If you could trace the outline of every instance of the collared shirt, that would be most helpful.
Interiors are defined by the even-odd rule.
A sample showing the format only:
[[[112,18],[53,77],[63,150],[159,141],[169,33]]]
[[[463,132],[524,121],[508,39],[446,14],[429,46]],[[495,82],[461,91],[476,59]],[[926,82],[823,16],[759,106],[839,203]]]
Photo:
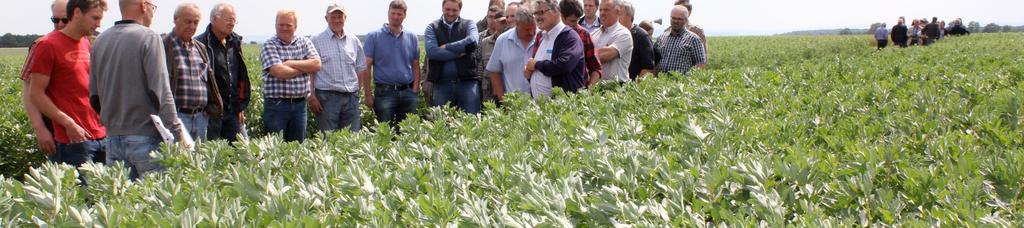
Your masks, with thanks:
[[[403,31],[397,36],[393,34],[386,23],[382,29],[378,30],[367,35],[365,47],[365,54],[367,58],[373,59],[373,79],[374,83],[394,85],[409,85],[413,83],[412,61],[418,61],[420,54],[418,39],[414,34]]]
[[[513,92],[519,92],[527,95],[531,94],[531,87],[530,82],[525,79],[524,72],[525,66],[535,44],[534,39],[531,38],[529,44],[526,46],[519,40],[516,29],[512,29],[500,35],[496,41],[493,52],[486,66],[487,72],[500,73],[502,77],[506,94]]]
[[[303,60],[319,58],[319,54],[309,38],[300,36],[296,36],[292,42],[286,43],[276,36],[271,38],[263,44],[261,51],[260,57],[263,67],[264,93],[264,98],[292,99],[297,98],[304,98],[308,96],[310,91],[309,84],[310,74],[302,74],[293,78],[285,80],[270,75],[270,68],[275,65],[282,64],[287,61],[294,60]]]
[[[600,18],[595,16],[595,20],[591,23],[587,25],[585,17],[580,18],[579,22],[577,23],[580,25],[584,28],[590,33],[593,34],[595,30],[601,29]]]
[[[628,71],[631,60],[633,48],[633,42],[631,32],[619,23],[614,23],[612,27],[596,29],[591,37],[595,40],[595,47],[600,48],[604,48],[608,47],[616,49],[618,53],[617,57],[610,61],[602,62],[602,66],[605,70],[601,80],[608,81],[630,82],[629,71]]]
[[[208,74],[208,65],[203,59],[199,49],[193,41],[187,43],[175,36],[171,38],[173,44],[172,55],[174,59],[176,71],[172,71],[181,75],[172,75],[171,78],[177,78],[176,82],[170,83],[177,88],[171,88],[174,96],[177,108],[190,109],[196,109],[206,107],[208,100],[207,82],[209,81]]]
[[[878,40],[886,40],[888,39],[889,31],[884,27],[880,27],[876,29],[875,35],[875,39]]]
[[[683,30],[680,34],[666,33],[659,37],[655,45],[656,57],[656,71],[661,72],[669,72],[676,71],[684,74],[688,74],[691,68],[700,64],[707,64],[706,53],[702,44],[697,36],[691,32]]]
[[[555,27],[548,31],[543,31],[538,35],[542,38],[540,44],[534,44],[538,46],[538,50],[533,57],[538,62],[551,59],[553,52],[555,41],[559,34],[566,26],[562,23],[557,23]],[[543,74],[540,70],[535,70],[530,80],[531,92],[534,98],[551,96],[552,92],[552,80],[550,76]]]
[[[603,68],[602,64],[596,54],[595,46],[590,33],[586,29],[578,25],[573,28],[579,35],[583,44],[584,50],[584,61],[586,66],[584,74],[585,76],[585,82],[589,80],[590,76],[593,72],[597,72],[599,75],[603,75]]]
[[[316,75],[314,84],[317,90],[323,90],[341,92],[356,92],[359,90],[358,73],[367,69],[363,47],[359,39],[350,35],[337,36],[332,30],[329,29],[311,39],[321,58],[321,69]]]

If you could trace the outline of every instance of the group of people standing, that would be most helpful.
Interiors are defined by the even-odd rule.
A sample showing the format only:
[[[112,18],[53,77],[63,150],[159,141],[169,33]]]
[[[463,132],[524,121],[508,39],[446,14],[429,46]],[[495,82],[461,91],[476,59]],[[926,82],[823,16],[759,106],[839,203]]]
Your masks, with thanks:
[[[947,34],[955,36],[966,35],[971,34],[964,26],[961,19],[956,19],[947,28],[946,21],[939,21],[937,17],[933,17],[930,22],[926,19],[914,19],[909,28],[905,25],[905,17],[900,17],[896,25],[892,27],[891,32],[884,23],[874,31],[878,50],[886,48],[891,38],[892,43],[902,48],[919,45],[924,46],[928,46],[939,40],[943,39]]]
[[[422,81],[431,88],[427,97],[431,106],[450,105],[468,113],[479,113],[484,101],[501,102],[509,92],[535,98],[550,96],[554,87],[573,93],[602,81],[626,83],[661,72],[687,73],[706,64],[706,41],[700,28],[688,23],[691,6],[687,0],[678,1],[671,11],[671,27],[654,41],[649,30],[634,24],[635,8],[625,0],[542,0],[515,2],[491,1],[487,17],[480,24],[460,16],[462,0],[442,0],[442,17],[430,23],[424,33],[426,62],[421,65],[418,37],[403,27],[408,7],[403,0],[392,0],[388,6],[387,23],[366,35],[365,42],[345,31],[348,11],[339,4],[328,5],[324,18],[329,26],[322,32],[309,37],[295,35],[299,18],[293,10],[277,11],[274,36],[262,44],[259,59],[262,70],[264,108],[262,118],[266,132],[282,134],[286,141],[302,141],[306,138],[307,110],[314,114],[319,131],[360,130],[361,104],[371,108],[380,122],[399,123],[418,108]],[[196,36],[203,14],[197,5],[183,2],[174,10],[174,29],[162,36],[149,28],[157,5],[151,0],[120,0],[121,19],[94,40],[89,38],[98,27],[107,8],[105,0],[56,0],[52,6],[54,30],[32,46],[22,77],[25,84],[25,106],[39,144],[53,161],[77,166],[89,161],[105,163],[123,162],[135,180],[145,173],[164,169],[149,156],[162,142],[188,142],[183,139],[235,141],[244,132],[244,113],[250,104],[251,88],[241,45],[242,37],[233,31],[237,22],[234,6],[223,2],[214,6],[205,32]],[[421,78],[421,66],[427,69]]]

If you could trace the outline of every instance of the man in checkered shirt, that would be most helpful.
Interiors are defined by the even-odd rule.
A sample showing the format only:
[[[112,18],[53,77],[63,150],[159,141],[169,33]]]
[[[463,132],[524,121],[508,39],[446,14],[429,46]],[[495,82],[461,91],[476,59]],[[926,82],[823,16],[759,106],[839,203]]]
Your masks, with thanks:
[[[285,141],[303,141],[305,137],[307,118],[306,99],[310,94],[311,83],[310,75],[319,72],[321,67],[320,56],[309,38],[295,36],[295,31],[297,27],[297,17],[294,10],[282,10],[277,13],[276,26],[277,35],[266,41],[262,47],[260,57],[263,67],[264,89],[263,93],[265,100],[263,118],[265,130],[270,133],[283,133]]]
[[[164,36],[163,43],[165,50],[170,87],[177,107],[178,116],[186,130],[192,138],[198,141],[206,141],[210,117],[215,118],[220,117],[222,110],[222,104],[217,88],[216,80],[212,79],[213,69],[209,64],[209,59],[205,44],[193,38],[198,28],[201,16],[200,8],[195,3],[184,3],[178,6],[173,17],[175,26],[172,32]]]
[[[309,97],[310,110],[316,114],[316,120],[319,130],[326,132],[342,129],[347,129],[353,132],[359,131],[361,118],[360,101],[358,94],[360,86],[367,83],[369,78],[363,46],[359,39],[354,35],[346,33],[344,28],[347,20],[347,10],[339,4],[333,4],[328,7],[325,18],[328,25],[326,30],[312,38],[313,43],[322,58],[322,70],[314,75],[313,81],[314,87],[313,95]]]
[[[671,13],[671,27],[669,33],[663,34],[658,39],[655,45],[655,49],[656,73],[667,72],[678,72],[687,76],[694,66],[699,69],[704,67],[707,61],[706,52],[699,38],[691,32],[686,30],[686,26],[688,22],[689,11],[683,6],[675,6]]]

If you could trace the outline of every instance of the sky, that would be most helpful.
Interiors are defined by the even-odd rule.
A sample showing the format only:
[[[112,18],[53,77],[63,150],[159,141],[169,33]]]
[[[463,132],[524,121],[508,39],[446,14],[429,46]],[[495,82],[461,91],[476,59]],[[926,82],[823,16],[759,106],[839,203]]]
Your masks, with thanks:
[[[799,30],[847,28],[867,28],[873,23],[882,21],[892,26],[900,15],[909,18],[930,18],[934,16],[949,21],[955,18],[963,18],[964,22],[976,21],[986,24],[992,22],[999,24],[1024,25],[1024,17],[1019,11],[1024,8],[1024,0],[975,0],[971,1],[949,0],[788,0],[692,0],[694,8],[690,21],[703,27],[708,36],[750,35],[770,35]],[[388,0],[290,0],[225,0],[235,5],[239,24],[235,31],[246,37],[247,41],[254,39],[265,39],[273,35],[275,14],[280,9],[295,9],[299,16],[298,35],[316,34],[327,29],[324,17],[327,6],[335,2],[346,7],[349,13],[346,32],[361,35],[380,28],[387,20]],[[0,22],[0,34],[44,34],[51,30],[49,0],[8,0],[0,13],[9,19]],[[441,17],[441,0],[406,0],[410,7],[405,24],[407,30],[421,35],[427,24]],[[673,0],[631,0],[636,9],[637,21],[668,17]],[[154,0],[158,7],[152,28],[161,34],[170,31],[173,27],[172,15],[177,5],[187,1],[181,0]],[[464,0],[463,17],[475,20],[485,16],[487,0]],[[110,27],[120,18],[118,1],[108,0],[109,9],[105,14],[100,31]],[[222,0],[193,0],[203,11],[202,29],[205,29],[211,7]],[[655,25],[660,31],[667,26],[667,19],[665,25]]]

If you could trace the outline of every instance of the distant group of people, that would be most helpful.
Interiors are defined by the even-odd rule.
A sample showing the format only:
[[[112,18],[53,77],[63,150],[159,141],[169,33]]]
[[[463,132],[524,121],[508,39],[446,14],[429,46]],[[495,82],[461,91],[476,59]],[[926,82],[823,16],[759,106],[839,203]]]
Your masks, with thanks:
[[[425,34],[426,63],[421,65],[418,37],[403,27],[408,7],[403,0],[392,0],[389,5],[386,24],[366,36],[365,43],[344,29],[349,11],[337,4],[328,5],[324,18],[329,26],[311,37],[296,36],[298,16],[294,10],[278,10],[274,27],[277,34],[262,44],[259,57],[262,74],[264,107],[262,118],[266,132],[282,134],[286,141],[302,141],[306,138],[307,111],[313,112],[319,131],[360,130],[360,102],[373,110],[379,122],[399,123],[418,108],[421,77],[432,89],[427,97],[431,106],[451,105],[467,113],[479,113],[483,101],[501,102],[509,92],[536,98],[550,96],[554,87],[573,93],[602,81],[626,83],[660,72],[687,73],[706,64],[706,41],[700,28],[688,22],[692,5],[686,0],[680,0],[671,8],[671,27],[655,40],[650,39],[653,29],[634,24],[635,8],[625,0],[541,0],[516,2],[490,1],[487,18],[480,23],[461,17],[462,0],[442,0],[442,16],[428,25]],[[237,20],[234,6],[223,2],[213,6],[205,32],[196,36],[203,14],[195,3],[182,3],[173,12],[174,29],[162,36],[150,29],[157,6],[152,0],[119,0],[121,20],[92,40],[108,6],[105,0],[56,0],[51,6],[54,31],[41,38],[30,49],[23,73],[25,108],[34,129],[37,142],[52,161],[77,166],[89,161],[105,163],[123,162],[135,180],[145,173],[165,169],[151,160],[160,143],[176,141],[189,148],[184,139],[233,141],[245,134],[244,115],[251,100],[251,85],[241,45],[242,37],[233,31]],[[427,67],[422,77],[421,66]]]
[[[947,34],[954,36],[969,35],[970,33],[963,24],[960,17],[953,21],[948,27],[945,21],[940,21],[937,17],[933,17],[930,22],[926,19],[914,19],[909,28],[905,25],[905,17],[900,17],[896,25],[893,26],[891,30],[887,29],[884,23],[874,31],[874,36],[877,43],[877,49],[880,50],[887,47],[890,39],[894,45],[904,48],[917,45],[926,46],[930,45],[939,40],[944,39]]]

